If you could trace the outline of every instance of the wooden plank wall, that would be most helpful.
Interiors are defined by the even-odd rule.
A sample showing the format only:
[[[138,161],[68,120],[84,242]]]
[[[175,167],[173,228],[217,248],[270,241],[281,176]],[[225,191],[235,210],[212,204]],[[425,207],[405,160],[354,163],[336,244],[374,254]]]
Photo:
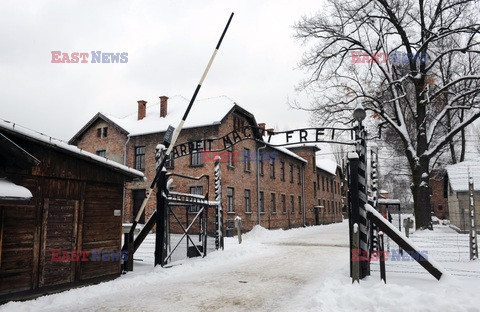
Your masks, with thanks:
[[[31,173],[8,168],[1,173],[15,183],[27,187],[35,197],[26,205],[0,205],[0,214],[4,214],[1,229],[0,296],[26,290],[34,290],[43,285],[47,286],[60,280],[53,278],[51,282],[45,281],[40,285],[42,270],[49,270],[46,266],[41,267],[40,259],[47,259],[52,256],[47,243],[42,254],[42,222],[44,214],[44,200],[67,200],[76,202],[75,233],[75,250],[102,249],[116,251],[121,249],[122,216],[114,216],[114,209],[122,211],[123,195],[123,176],[116,172],[28,141],[17,140],[16,142],[41,161],[40,166],[33,169]],[[110,278],[112,274],[121,274],[120,262],[75,262],[72,271],[72,278],[76,281],[105,276]]]
[[[15,292],[30,289],[34,287],[38,275],[38,255],[39,233],[37,228],[39,216],[35,199],[28,204],[24,205],[2,205],[0,209],[3,211],[2,242],[2,258],[0,266],[0,294]],[[34,195],[37,188],[37,181],[34,179],[23,179],[21,184],[31,190]],[[36,244],[38,248],[34,248]]]
[[[101,249],[107,251],[121,251],[121,243],[122,223],[121,216],[114,216],[114,209],[122,210],[123,198],[123,190],[116,185],[100,184],[87,184],[86,189],[84,213],[83,234],[82,250]],[[90,261],[81,263],[81,279],[87,279],[110,274],[120,274],[121,270],[120,262],[104,261]]]

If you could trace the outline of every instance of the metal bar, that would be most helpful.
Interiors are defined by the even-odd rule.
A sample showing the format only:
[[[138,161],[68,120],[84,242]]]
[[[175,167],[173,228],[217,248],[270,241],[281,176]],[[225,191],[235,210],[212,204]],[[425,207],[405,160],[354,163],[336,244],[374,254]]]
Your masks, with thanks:
[[[132,227],[130,233],[132,235],[150,197],[152,193],[156,183],[159,177],[159,174],[163,169],[166,161],[169,157],[171,153],[172,149],[175,144],[180,132],[181,131],[200,89],[203,82],[211,66],[216,55],[227,30],[233,17],[234,13],[232,12],[226,26],[214,51],[205,70],[199,83],[196,88],[192,98],[178,126],[175,130],[170,144],[163,158],[159,162],[158,169],[149,189],[147,190],[145,199],[144,199],[135,219],[133,222]]]
[[[386,222],[389,222],[382,217],[378,217],[370,211],[367,211],[367,217],[375,223],[379,228],[382,231],[386,234],[402,248],[409,254],[414,253],[418,254],[418,257],[414,257],[415,260],[439,281],[443,273],[439,269],[434,266],[417,250],[394,231],[392,230]]]
[[[152,229],[155,224],[156,220],[156,215],[157,211],[155,210],[140,232],[135,239],[133,244],[134,246],[134,253],[139,248],[141,244],[147,236]]]

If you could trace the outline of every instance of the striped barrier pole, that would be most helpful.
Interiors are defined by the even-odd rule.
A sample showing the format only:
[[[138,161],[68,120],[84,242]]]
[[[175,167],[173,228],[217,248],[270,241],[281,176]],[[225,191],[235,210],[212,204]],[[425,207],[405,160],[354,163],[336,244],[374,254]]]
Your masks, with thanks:
[[[221,168],[220,157],[216,155],[214,162],[214,187],[215,201],[218,201],[219,203],[216,210],[215,223],[215,227],[216,231],[215,236],[215,245],[217,250],[221,248],[222,249],[224,248],[223,231],[223,218],[222,199],[221,176]]]

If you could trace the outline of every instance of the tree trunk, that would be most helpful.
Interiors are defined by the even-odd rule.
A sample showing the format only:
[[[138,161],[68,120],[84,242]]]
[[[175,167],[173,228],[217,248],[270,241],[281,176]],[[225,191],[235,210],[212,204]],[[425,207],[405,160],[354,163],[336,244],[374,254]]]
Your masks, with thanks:
[[[416,222],[416,229],[420,229],[431,228],[431,205],[430,200],[429,177],[429,160],[424,160],[412,170],[413,174],[412,179],[412,184],[411,188],[414,201],[414,214]]]
[[[465,129],[462,129],[461,132],[461,149],[460,162],[462,162],[465,160],[466,146],[466,140]],[[464,110],[462,109],[460,113],[460,122],[463,122],[464,120]]]

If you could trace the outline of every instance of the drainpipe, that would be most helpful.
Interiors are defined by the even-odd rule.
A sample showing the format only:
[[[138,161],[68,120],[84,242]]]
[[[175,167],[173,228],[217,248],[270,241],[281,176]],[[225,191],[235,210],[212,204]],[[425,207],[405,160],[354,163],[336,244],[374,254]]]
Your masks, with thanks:
[[[257,153],[255,159],[256,159],[257,177],[257,203],[258,221],[258,225],[261,225],[261,221],[260,216],[261,218],[260,207],[260,163],[258,158],[260,154],[260,150],[263,149],[265,149],[267,147],[266,143],[265,145],[257,148]],[[262,204],[265,206],[265,203]],[[265,202],[265,197],[264,200]]]
[[[302,194],[303,218],[303,226],[306,227],[306,209],[305,205],[306,203],[305,194],[305,163],[302,162]]]
[[[126,192],[126,182],[124,182],[123,195],[122,204],[122,208],[123,222],[125,222],[125,210]],[[127,135],[127,139],[124,145],[124,149],[123,160],[124,165],[127,166],[127,145],[130,139],[130,137],[131,136]]]
[[[333,179],[333,187],[334,187],[332,191],[333,197],[334,219],[334,223],[337,223],[336,219],[337,215],[337,205],[336,200],[335,191],[337,187],[336,180],[337,175],[335,174],[334,178]]]

